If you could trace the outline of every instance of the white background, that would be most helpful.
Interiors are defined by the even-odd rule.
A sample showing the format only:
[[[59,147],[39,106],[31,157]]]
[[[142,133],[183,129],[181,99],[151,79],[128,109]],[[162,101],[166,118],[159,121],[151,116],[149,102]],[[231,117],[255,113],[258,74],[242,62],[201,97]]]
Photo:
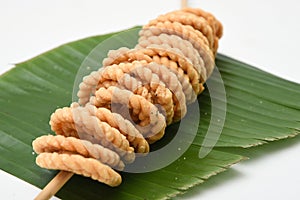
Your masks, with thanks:
[[[160,14],[180,8],[180,0],[111,0],[107,1],[51,0],[23,0],[0,0],[0,73],[4,72],[11,68],[13,63],[21,62],[53,48],[61,44],[89,36],[107,33],[121,30],[146,23]],[[217,0],[195,0],[189,2],[189,6],[200,7],[211,12],[221,20],[224,26],[224,36],[220,42],[219,52],[256,66],[264,70],[292,81],[300,83],[300,58],[299,54],[300,34],[300,2],[296,0]],[[267,153],[260,157],[236,165],[229,172],[219,175],[226,179],[216,178],[190,192],[179,199],[202,199],[209,200],[228,199],[235,200],[242,199],[246,200],[255,199],[284,199],[295,200],[299,198],[300,178],[299,168],[300,164],[300,146],[299,139],[293,142],[289,142],[282,149]],[[1,199],[32,199],[40,190],[0,170],[0,191]]]

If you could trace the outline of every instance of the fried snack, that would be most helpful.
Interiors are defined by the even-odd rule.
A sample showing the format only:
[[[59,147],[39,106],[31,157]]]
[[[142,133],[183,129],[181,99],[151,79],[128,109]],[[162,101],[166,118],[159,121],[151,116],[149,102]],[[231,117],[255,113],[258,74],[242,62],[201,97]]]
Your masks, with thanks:
[[[207,76],[208,78],[211,74],[213,70],[214,66],[214,55],[211,49],[209,48],[207,39],[206,39],[200,31],[195,30],[190,26],[185,26],[177,22],[172,22],[174,23],[168,22],[160,22],[154,26],[152,26],[142,29],[139,34],[140,36],[139,41],[145,40],[149,37],[153,36],[157,36],[163,33],[171,35],[176,35],[180,37],[185,40],[188,40],[200,54],[205,64],[205,67],[207,72]]]
[[[115,65],[112,66],[111,65],[109,69],[104,68],[107,66],[103,65],[105,66],[97,71],[93,71],[90,75],[84,77],[82,82],[80,83],[79,88],[77,95],[79,99],[79,104],[84,106],[87,102],[88,103],[92,93],[93,94],[94,94],[96,90],[100,88],[99,82],[100,83],[105,84],[105,81],[110,80],[118,80],[118,78],[123,76],[125,71],[126,73],[136,67],[145,65],[148,62],[144,61],[139,61],[141,62],[123,63],[119,64],[119,66]],[[113,57],[118,57],[123,54],[123,53],[128,51],[128,48],[122,48],[118,49],[118,52],[111,50],[111,55],[112,59],[116,59]],[[112,86],[108,84],[106,87]],[[114,54],[112,53],[115,52]]]
[[[170,90],[166,87],[164,83],[160,81],[159,77],[149,69],[143,65],[144,62],[135,61],[134,63],[124,63],[116,64],[109,66],[105,67],[99,74],[99,79],[98,84],[95,88],[107,88],[111,86],[116,86],[122,89],[126,89],[134,93],[143,97],[152,103],[160,105],[162,109],[160,110],[166,117],[167,124],[171,123],[174,115],[173,96]],[[176,105],[175,107],[177,108],[180,106]],[[147,63],[144,64],[147,65]]]
[[[106,164],[118,170],[123,170],[125,166],[123,162],[120,159],[119,155],[109,149],[97,144],[93,144],[89,141],[85,140],[81,140],[77,138],[71,137],[66,137],[59,135],[55,136],[51,135],[47,135],[36,138],[33,142],[32,145],[35,152],[39,154],[47,152],[50,153],[58,151],[63,152],[67,152],[73,154],[78,154],[84,157],[89,158],[93,158],[98,160],[104,164]]]
[[[161,15],[155,19],[150,21],[145,27],[149,27],[154,26],[160,22],[178,22],[183,25],[186,25],[191,26],[196,30],[200,31],[208,41],[209,46],[215,53],[216,49],[214,48],[215,36],[214,38],[214,33],[211,26],[209,24],[203,17],[199,17],[193,14],[192,14],[185,12],[179,11],[168,13],[164,15]],[[219,40],[215,41],[218,42],[218,41]]]
[[[159,45],[162,47],[168,46],[170,48],[174,48],[182,52],[182,54],[190,60],[197,71],[199,75],[201,75],[200,80],[201,78],[200,82],[203,83],[206,81],[206,75],[207,77],[206,71],[203,60],[199,54],[199,53],[188,40],[184,40],[176,35],[161,34],[157,36],[152,36],[139,41],[139,44],[135,46],[136,49],[145,48],[153,44]]]
[[[136,128],[140,131],[143,136],[152,141],[160,139],[164,134],[164,130],[166,126],[165,118],[152,103],[146,100],[146,99],[127,90],[123,90],[113,86],[112,86],[107,89],[101,88],[95,93],[95,97],[92,97],[90,102],[97,107],[110,107],[111,104],[121,104],[125,106],[125,107],[129,106],[126,112],[119,113],[125,118],[129,120],[136,119],[135,122]],[[113,112],[119,112],[119,109],[117,109]]]
[[[177,64],[177,68],[172,69],[174,70],[179,74],[184,74],[184,76],[187,76],[194,91],[197,95],[201,93],[202,92],[201,88],[204,86],[201,86],[199,74],[197,72],[190,61],[183,55],[179,52],[176,52],[174,48],[169,48],[165,47],[163,48],[158,45],[153,44],[147,47],[147,49],[149,49],[156,53],[161,57],[168,58],[169,61],[163,61],[165,60],[159,59],[156,63],[160,64],[164,64],[165,62],[168,67],[168,63],[169,62],[174,62]],[[174,66],[171,64],[169,64],[169,66]],[[162,63],[158,63],[160,62],[162,62]]]
[[[182,11],[194,14],[197,16],[205,18],[209,24],[213,27],[215,35],[220,39],[222,37],[223,33],[223,27],[220,21],[219,21],[210,13],[203,10],[199,8],[194,8],[186,7],[188,8],[183,8]]]
[[[37,165],[43,168],[51,169],[56,170],[61,170],[73,172],[73,173],[85,176],[106,184],[113,187],[117,186],[121,184],[122,180],[121,176],[110,167],[102,163],[95,159],[91,158],[86,158],[80,155],[75,154],[61,153],[53,152],[55,153],[42,153],[37,156],[36,161]]]
[[[216,54],[218,47],[218,40],[222,37],[223,33],[223,27],[221,23],[211,14],[202,10],[203,9],[197,9],[185,8],[182,11],[187,13],[191,13],[199,17],[201,17],[205,18],[208,23],[209,23],[212,28],[213,32],[215,36],[214,41],[214,47],[213,45],[214,53]],[[176,12],[175,10],[174,12]]]
[[[78,138],[79,136],[78,137],[76,126],[73,117],[72,109],[68,107],[63,107],[65,108],[60,108],[58,109],[51,115],[49,125],[50,123],[51,130],[57,134],[58,135],[62,135],[68,137],[74,137]]]
[[[43,168],[63,170],[86,176],[112,186],[118,186],[122,180],[120,175],[112,169],[123,170],[126,164],[134,162],[137,153],[146,156],[150,151],[150,144],[155,142],[164,136],[166,126],[182,119],[187,111],[187,105],[194,102],[199,94],[204,90],[204,84],[213,71],[215,65],[214,61],[218,46],[218,42],[223,32],[222,24],[211,14],[199,9],[185,8],[161,15],[144,26],[139,33],[139,42],[134,49],[123,47],[116,50],[110,50],[106,58],[102,61],[103,67],[85,77],[79,86],[78,97],[78,103],[72,103],[70,107],[59,108],[51,115],[50,122],[51,128],[58,136],[47,135],[37,138],[32,144],[35,151],[39,154],[36,159],[36,163]]]
[[[176,105],[174,106],[172,92],[166,87],[164,83],[160,81],[159,77],[149,69],[145,67],[138,67],[125,74],[122,78],[118,80],[119,84],[125,88],[131,91],[135,94],[139,95],[143,97],[148,95],[148,98],[144,98],[152,103],[160,106],[160,112],[165,116],[167,124],[172,123],[174,112],[178,111],[173,109],[176,108]]]
[[[177,76],[166,67],[164,65],[160,65],[154,62],[146,66],[152,71],[152,72],[158,75],[160,79],[173,94],[173,100],[175,108],[174,109],[174,113],[173,122],[176,122],[180,120],[186,113],[186,108],[185,104],[187,103],[186,100],[185,94],[184,94],[182,86],[177,77]]]
[[[51,128],[56,134],[61,135],[68,137],[73,137],[82,139],[90,141],[94,143],[100,144],[105,147],[115,149],[125,162],[129,163],[134,161],[134,150],[129,144],[125,136],[122,135],[118,130],[111,127],[106,123],[101,121],[79,106],[77,103],[73,103],[70,108],[66,107],[62,109],[58,109],[51,116],[50,122]]]
[[[109,110],[105,108],[97,108],[91,105],[87,105],[86,107],[89,111],[90,113],[94,113],[94,114],[100,121],[108,123],[110,126],[115,128],[119,130],[127,139],[134,148],[136,153],[148,153],[150,149],[148,143],[140,132],[133,126],[131,122],[123,118],[120,114],[114,113],[113,113]]]
[[[126,63],[134,61],[146,61],[150,63],[154,62],[155,63],[162,65],[168,68],[172,72],[176,75],[182,86],[183,91],[187,102],[193,102],[196,98],[198,93],[205,88],[199,83],[199,76],[196,71],[192,65],[187,59],[182,57],[178,52],[170,51],[165,51],[160,48],[155,47],[151,46],[153,47],[149,47],[142,49],[136,49],[130,50],[122,54],[123,55],[112,61],[110,54],[108,55],[108,59],[104,59],[103,64],[105,66],[121,63]],[[184,113],[184,111],[181,112]]]
[[[101,122],[97,117],[90,114],[86,108],[80,107],[77,103],[73,103],[71,106],[77,131],[80,138],[84,138],[87,134],[88,135],[94,138],[103,146],[113,150],[119,154],[124,161],[124,162],[129,163],[133,162],[135,158],[134,149],[130,146],[128,141],[125,136],[121,134],[119,130],[112,127],[105,122]]]

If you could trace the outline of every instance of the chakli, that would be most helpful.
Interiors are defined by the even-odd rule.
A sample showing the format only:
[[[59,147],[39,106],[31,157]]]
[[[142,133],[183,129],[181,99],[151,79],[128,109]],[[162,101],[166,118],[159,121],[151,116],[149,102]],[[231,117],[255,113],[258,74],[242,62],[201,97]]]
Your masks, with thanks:
[[[70,177],[74,173],[89,177],[111,186],[118,186],[123,181],[118,171],[122,171],[126,164],[134,162],[136,153],[146,156],[150,149],[149,145],[161,139],[164,135],[166,126],[183,118],[187,110],[187,105],[195,101],[197,97],[204,89],[203,85],[212,72],[215,65],[214,61],[218,46],[218,41],[222,35],[222,25],[213,15],[200,9],[190,8],[184,8],[160,16],[153,20],[143,27],[139,34],[140,38],[135,48],[131,49],[123,47],[117,50],[111,50],[103,61],[103,67],[85,77],[79,87],[78,102],[73,102],[70,107],[59,108],[51,116],[50,122],[51,128],[57,135],[46,135],[35,139],[32,144],[35,152],[39,154],[36,159],[36,163],[43,168],[67,171]]]

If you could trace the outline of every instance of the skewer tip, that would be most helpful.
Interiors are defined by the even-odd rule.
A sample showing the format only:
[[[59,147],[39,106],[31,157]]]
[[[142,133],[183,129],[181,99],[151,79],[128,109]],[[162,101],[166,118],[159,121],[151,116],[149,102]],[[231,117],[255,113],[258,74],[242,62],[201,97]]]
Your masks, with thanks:
[[[48,200],[56,194],[63,186],[73,175],[73,173],[65,171],[60,171],[44,188],[34,199],[35,200]]]
[[[185,8],[188,7],[188,0],[181,0],[181,8]]]

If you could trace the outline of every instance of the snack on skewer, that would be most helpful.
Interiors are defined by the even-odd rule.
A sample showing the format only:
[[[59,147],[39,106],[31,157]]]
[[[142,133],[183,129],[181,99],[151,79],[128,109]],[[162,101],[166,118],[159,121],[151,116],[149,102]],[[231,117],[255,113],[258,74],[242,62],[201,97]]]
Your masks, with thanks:
[[[185,116],[187,104],[194,102],[199,94],[204,90],[204,83],[212,73],[219,40],[223,31],[221,23],[212,15],[200,9],[185,8],[162,15],[146,24],[140,32],[139,42],[134,49],[122,48],[115,50],[111,50],[103,61],[103,67],[85,77],[80,85],[78,94],[79,102],[73,103],[68,107],[57,109],[51,116],[50,122],[51,128],[58,136],[41,136],[32,143],[34,149],[38,154],[36,162],[39,166],[49,169],[62,170],[90,177],[111,186],[121,185],[121,176],[114,170],[121,171],[127,163],[134,163],[135,153],[146,155],[150,150],[150,145],[163,137],[166,126],[179,120]]]

